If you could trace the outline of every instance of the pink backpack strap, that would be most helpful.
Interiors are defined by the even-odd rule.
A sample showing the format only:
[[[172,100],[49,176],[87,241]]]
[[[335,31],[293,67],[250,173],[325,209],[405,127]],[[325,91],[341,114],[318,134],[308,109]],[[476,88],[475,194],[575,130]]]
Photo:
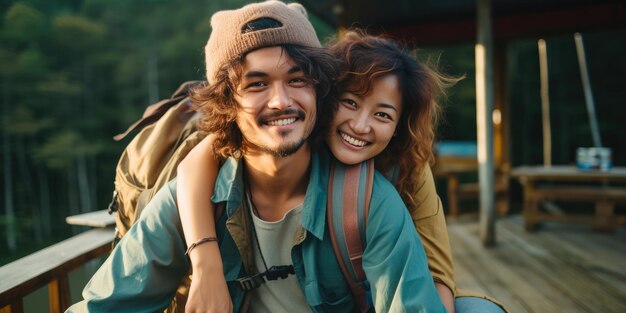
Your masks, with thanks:
[[[374,171],[374,161],[370,160],[359,164],[350,166],[339,164],[331,164],[328,192],[327,219],[331,239],[337,260],[343,274],[350,288],[357,306],[360,312],[367,312],[371,306],[371,297],[369,293],[369,287],[362,264],[362,258],[366,243],[365,236],[365,231],[372,192]]]

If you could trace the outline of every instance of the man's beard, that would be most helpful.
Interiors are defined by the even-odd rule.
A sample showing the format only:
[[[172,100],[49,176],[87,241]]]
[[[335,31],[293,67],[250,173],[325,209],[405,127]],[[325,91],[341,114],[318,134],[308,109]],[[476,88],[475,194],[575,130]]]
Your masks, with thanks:
[[[271,155],[275,157],[282,158],[287,157],[297,152],[306,142],[307,138],[304,137],[299,140],[293,143],[288,144],[277,148],[271,148],[264,146],[258,145],[248,141],[248,145],[255,147],[261,151]],[[258,125],[266,124],[268,119],[283,115],[293,114],[297,115],[299,119],[304,120],[305,118],[305,114],[302,110],[294,109],[289,108],[285,110],[272,112],[271,113],[260,116],[257,120]],[[290,131],[286,131],[279,134],[282,137],[287,137]]]
[[[284,158],[289,156],[297,152],[306,142],[306,138],[302,138],[298,141],[278,148],[271,148],[263,146],[256,145],[249,142],[250,145],[255,146],[260,150],[273,156],[280,158]]]

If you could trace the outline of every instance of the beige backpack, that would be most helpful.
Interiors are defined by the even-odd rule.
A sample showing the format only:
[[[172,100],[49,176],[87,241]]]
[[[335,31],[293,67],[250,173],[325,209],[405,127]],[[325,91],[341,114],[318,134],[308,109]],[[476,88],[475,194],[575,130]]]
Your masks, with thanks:
[[[191,90],[200,86],[204,82],[196,81],[190,81],[182,84],[170,98],[149,106],[145,111],[141,119],[129,127],[125,132],[114,137],[115,141],[120,141],[134,131],[139,131],[126,147],[123,152],[116,168],[115,187],[112,200],[108,207],[110,215],[116,212],[116,234],[114,240],[114,245],[124,236],[139,217],[143,209],[161,187],[176,176],[177,166],[193,147],[197,145],[207,134],[197,130],[196,125],[200,114],[193,109],[189,95]],[[190,275],[186,275],[183,279],[172,302],[164,312],[184,312],[184,305],[186,301],[190,284]]]
[[[170,99],[163,100],[148,107],[139,121],[129,127],[127,131],[114,137],[116,141],[121,140],[134,131],[140,130],[125,148],[116,167],[115,188],[112,201],[109,205],[109,213],[117,212],[116,219],[116,243],[124,235],[137,219],[148,202],[161,187],[176,176],[177,166],[187,153],[206,136],[203,132],[197,131],[196,124],[200,114],[193,110],[191,101],[188,96],[191,89],[201,86],[202,82],[195,81],[183,83]]]

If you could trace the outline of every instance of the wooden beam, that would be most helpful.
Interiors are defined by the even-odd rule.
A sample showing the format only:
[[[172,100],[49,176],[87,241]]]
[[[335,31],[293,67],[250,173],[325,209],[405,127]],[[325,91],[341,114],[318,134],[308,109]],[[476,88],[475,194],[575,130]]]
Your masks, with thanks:
[[[602,4],[572,8],[565,8],[548,11],[497,17],[493,18],[493,35],[497,40],[517,38],[536,38],[549,35],[570,34],[577,31],[581,31],[626,28],[626,3]],[[470,43],[476,41],[476,35],[475,31],[477,24],[475,19],[467,19],[451,21],[427,22],[421,23],[417,21],[412,25],[392,27],[387,25],[386,31],[390,36],[414,42],[421,46],[432,45]]]
[[[488,246],[495,244],[495,215],[494,204],[495,200],[494,179],[493,127],[492,114],[494,105],[493,60],[493,42],[491,18],[491,0],[477,0],[477,7],[478,16],[477,41],[475,46],[476,68],[476,113],[480,195],[479,199],[480,207],[480,234],[483,245]]]

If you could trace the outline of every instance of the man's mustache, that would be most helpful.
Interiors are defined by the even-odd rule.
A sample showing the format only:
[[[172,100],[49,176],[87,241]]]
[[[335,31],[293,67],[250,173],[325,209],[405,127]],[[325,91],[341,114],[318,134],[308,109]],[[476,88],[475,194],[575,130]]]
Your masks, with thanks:
[[[304,111],[292,108],[288,109],[279,111],[273,111],[269,113],[265,114],[262,115],[257,118],[257,123],[262,124],[266,124],[268,120],[273,119],[280,116],[289,115],[294,115],[303,120],[305,118],[305,114]]]

